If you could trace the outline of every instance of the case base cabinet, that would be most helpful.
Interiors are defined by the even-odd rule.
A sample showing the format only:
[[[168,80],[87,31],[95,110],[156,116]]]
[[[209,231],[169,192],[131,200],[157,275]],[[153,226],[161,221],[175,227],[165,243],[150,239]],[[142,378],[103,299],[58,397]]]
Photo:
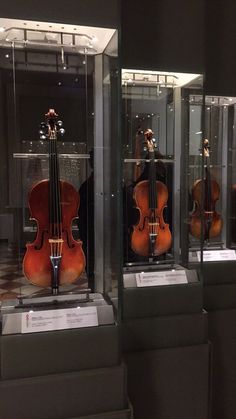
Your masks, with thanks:
[[[228,262],[226,263],[204,264],[204,307],[208,310],[209,328],[209,338],[212,344],[212,419],[235,419],[236,415],[236,401],[235,397],[236,379],[236,331],[235,327],[236,321],[236,286],[235,282],[236,274],[236,262]]]
[[[1,336],[1,370],[0,393],[0,416],[5,419],[39,419],[93,418],[131,418],[131,410],[128,406],[126,384],[126,369],[120,360],[118,340],[118,327],[114,325],[91,328],[24,335]],[[122,416],[118,416],[120,411]]]
[[[202,310],[202,285],[198,283],[189,286],[176,286],[149,288],[143,290],[137,289],[124,290],[124,306],[129,300],[130,306],[124,309],[124,320],[122,326],[122,342],[124,357],[127,366],[128,382],[128,392],[134,413],[134,419],[188,419],[192,418],[199,419],[208,419],[209,415],[210,373],[210,361],[211,347],[208,341],[208,328],[207,313]],[[138,304],[142,304],[141,312],[144,317],[138,316]],[[192,296],[193,305],[185,299],[187,295]],[[156,298],[148,298],[154,293]],[[174,295],[178,296],[174,303]]]
[[[192,418],[201,419],[208,419],[209,373],[209,344],[204,344],[188,347],[170,348],[126,354],[125,359],[127,365],[128,375],[128,392],[134,411],[134,419],[141,419],[145,418],[152,419],[188,419]]]
[[[80,417],[75,417],[69,419],[132,419],[133,417],[132,412],[132,408],[130,404],[129,407],[126,409],[114,412],[106,412],[96,415],[92,415]]]

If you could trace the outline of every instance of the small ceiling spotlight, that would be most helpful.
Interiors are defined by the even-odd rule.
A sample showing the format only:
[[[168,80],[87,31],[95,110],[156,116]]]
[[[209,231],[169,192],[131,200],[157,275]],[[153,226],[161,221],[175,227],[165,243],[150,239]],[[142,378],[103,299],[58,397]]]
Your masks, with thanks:
[[[4,32],[5,30],[5,28],[4,27],[0,27],[0,32]]]
[[[9,54],[5,54],[5,58],[9,59],[8,58],[11,56]]]

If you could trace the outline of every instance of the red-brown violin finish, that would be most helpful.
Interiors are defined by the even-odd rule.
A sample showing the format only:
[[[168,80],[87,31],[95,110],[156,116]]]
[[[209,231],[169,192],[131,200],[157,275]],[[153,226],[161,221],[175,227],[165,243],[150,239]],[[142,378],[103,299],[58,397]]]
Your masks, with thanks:
[[[163,211],[167,205],[168,195],[168,191],[166,185],[160,181],[156,181],[155,155],[153,138],[153,133],[151,129],[149,129],[144,133],[149,153],[149,179],[138,182],[134,189],[133,197],[140,214],[139,221],[133,228],[133,231],[131,237],[131,247],[134,252],[142,256],[154,257],[165,253],[170,249],[172,240],[171,233],[169,229],[169,225],[164,222]]]
[[[199,239],[201,238],[202,221],[203,221],[203,237],[205,241],[218,236],[221,232],[223,223],[221,215],[215,210],[216,203],[219,198],[220,194],[220,188],[218,183],[213,179],[211,179],[210,168],[210,164],[209,143],[208,139],[204,139],[204,157],[206,160],[205,171],[205,175],[203,180],[200,179],[195,182],[192,188],[192,198],[195,204],[195,208],[190,220],[190,233],[195,237]],[[203,205],[203,218],[201,215],[201,205]]]
[[[82,242],[74,239],[72,233],[72,220],[77,217],[80,200],[79,195],[74,186],[67,182],[59,179],[59,172],[57,150],[57,133],[63,133],[62,122],[58,120],[57,115],[52,108],[46,115],[46,123],[42,123],[40,133],[44,135],[44,138],[48,138],[50,146],[49,159],[49,180],[44,180],[40,181],[33,186],[29,194],[29,206],[31,218],[35,220],[37,224],[37,234],[34,242],[26,245],[27,249],[23,262],[23,270],[26,277],[31,283],[43,287],[51,287],[54,294],[58,293],[59,285],[69,284],[75,282],[80,276],[84,270],[85,266],[85,257],[82,248]]]

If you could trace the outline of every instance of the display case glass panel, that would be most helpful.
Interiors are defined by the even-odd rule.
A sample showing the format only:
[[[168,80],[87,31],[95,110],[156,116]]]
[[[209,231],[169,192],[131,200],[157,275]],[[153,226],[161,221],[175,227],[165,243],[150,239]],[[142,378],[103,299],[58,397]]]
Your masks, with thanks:
[[[202,158],[203,120],[202,109],[195,104],[195,96],[203,103],[203,76],[199,74],[194,74],[154,71],[130,70],[122,69],[122,80],[123,153],[124,161],[123,169],[124,193],[124,268],[126,272],[135,270],[139,271],[167,269],[172,269],[176,264],[188,267],[190,262],[201,262],[201,215],[197,209],[198,203],[194,202],[193,191],[194,183],[202,178]],[[194,224],[198,224],[196,231]]]
[[[235,110],[236,98],[232,97],[212,96],[206,96],[205,101],[205,137],[208,139],[210,148],[210,172],[212,183],[212,191],[214,215],[212,234],[208,238],[204,240],[203,253],[204,260],[215,261],[235,260],[235,203],[235,172],[234,168],[235,146]]]
[[[94,299],[101,300],[104,293],[116,299],[119,266],[118,245],[111,248],[112,236],[111,225],[117,225],[118,210],[111,213],[110,208],[116,208],[119,197],[117,186],[120,180],[115,170],[118,161],[117,142],[119,72],[118,67],[118,37],[115,29],[9,19],[0,19],[0,75],[1,149],[0,158],[1,162],[0,239],[1,252],[0,259],[0,297],[3,302],[18,301],[49,298],[51,294],[58,296],[67,295],[73,300],[75,294],[89,303]],[[112,146],[114,153],[110,159]]]

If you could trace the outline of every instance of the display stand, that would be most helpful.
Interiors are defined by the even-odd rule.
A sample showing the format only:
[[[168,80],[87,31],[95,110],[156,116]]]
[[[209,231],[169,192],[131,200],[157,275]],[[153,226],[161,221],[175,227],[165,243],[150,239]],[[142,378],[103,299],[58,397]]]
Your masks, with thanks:
[[[102,308],[99,326],[37,333],[19,334],[8,334],[0,336],[1,360],[1,371],[0,392],[1,414],[6,419],[15,417],[17,408],[17,417],[23,419],[42,418],[87,418],[91,417],[100,418],[131,418],[131,409],[127,404],[126,370],[120,359],[118,336],[118,327],[114,322],[114,318],[110,312],[111,306],[107,305],[100,295],[92,295],[98,307]],[[3,314],[3,318],[13,314]],[[11,402],[13,397],[15,403]],[[15,325],[20,322],[15,321]]]
[[[209,377],[210,361],[210,346],[208,342],[207,321],[207,313],[202,310],[202,286],[195,271],[188,271],[187,276],[190,283],[142,288],[128,287],[123,289],[124,305],[124,315],[122,327],[123,350],[128,372],[128,390],[134,409],[135,418],[140,419],[146,417],[153,419],[157,417],[163,419],[168,416],[177,419],[187,419],[191,417],[208,418]]]
[[[236,343],[235,327],[234,326],[236,319],[236,308],[235,297],[236,287],[235,283],[236,263],[232,262],[223,263],[219,262],[213,263],[205,263],[203,272],[204,276],[204,286],[203,290],[204,298],[204,306],[208,313],[209,338],[213,346],[213,355],[212,364],[213,372],[212,395],[212,418],[217,419],[230,419],[235,417],[236,407],[235,396],[234,398],[235,386],[236,363],[235,359]]]

